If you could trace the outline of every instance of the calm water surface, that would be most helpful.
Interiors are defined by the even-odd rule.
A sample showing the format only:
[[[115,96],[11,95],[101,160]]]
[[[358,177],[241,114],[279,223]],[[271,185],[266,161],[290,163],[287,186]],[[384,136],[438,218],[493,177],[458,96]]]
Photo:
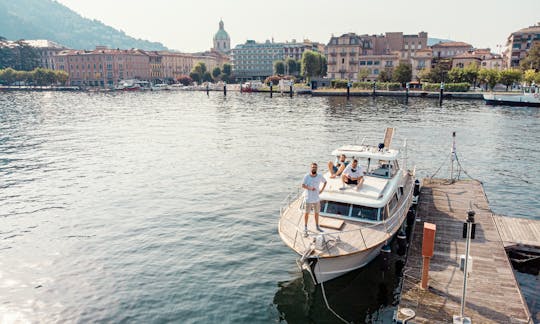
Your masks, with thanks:
[[[280,242],[276,229],[280,204],[290,191],[297,188],[311,161],[326,163],[333,148],[365,136],[382,141],[385,127],[397,127],[394,145],[400,145],[406,137],[410,155],[421,176],[431,176],[442,164],[438,176],[447,177],[452,130],[457,132],[457,146],[462,164],[468,174],[483,181],[493,212],[506,215],[540,218],[539,184],[540,178],[540,110],[533,108],[487,107],[482,101],[446,101],[441,109],[435,100],[410,100],[407,106],[397,99],[356,98],[348,102],[343,98],[286,97],[229,93],[226,99],[219,93],[180,92],[103,94],[45,93],[0,93],[0,321],[61,322],[170,322],[198,323],[335,322],[336,318],[326,310],[320,289],[312,286],[296,268],[295,254]],[[327,297],[334,309],[353,322],[388,320],[403,259],[397,252],[385,259],[379,257],[371,265],[327,284]]]

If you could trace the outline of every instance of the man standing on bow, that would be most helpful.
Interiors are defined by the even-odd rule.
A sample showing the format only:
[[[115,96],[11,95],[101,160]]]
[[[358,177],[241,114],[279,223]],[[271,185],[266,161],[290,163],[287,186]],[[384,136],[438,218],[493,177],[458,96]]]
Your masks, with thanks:
[[[319,194],[323,192],[325,188],[327,180],[321,175],[317,173],[317,164],[312,162],[311,167],[311,172],[305,175],[302,184],[302,188],[305,189],[304,195],[305,203],[305,215],[304,213],[305,226],[304,231],[307,235],[307,225],[310,211],[313,209],[315,217],[316,229],[321,232],[324,232],[319,226],[320,201]],[[319,189],[321,181],[323,185],[321,189]]]

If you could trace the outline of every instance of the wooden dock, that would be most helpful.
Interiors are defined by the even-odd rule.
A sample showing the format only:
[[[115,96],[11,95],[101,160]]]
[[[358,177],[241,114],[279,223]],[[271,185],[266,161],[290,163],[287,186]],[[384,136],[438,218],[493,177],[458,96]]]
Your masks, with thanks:
[[[494,215],[493,217],[503,243],[505,247],[512,247],[514,246],[526,248],[533,248],[540,249],[540,220]]]
[[[416,315],[407,323],[452,323],[454,315],[460,315],[462,287],[463,283],[463,272],[459,270],[460,255],[465,254],[465,241],[462,237],[462,228],[471,202],[475,212],[476,236],[471,245],[471,255],[473,259],[473,267],[468,282],[465,316],[470,317],[473,323],[532,323],[531,316],[514,275],[512,267],[509,261],[494,217],[490,209],[481,183],[477,181],[459,181],[453,184],[447,184],[445,180],[424,180],[419,203],[417,217],[420,221],[415,222],[407,259],[403,274],[403,283],[397,317],[404,319],[399,310],[406,308],[412,309]],[[423,222],[436,223],[435,252],[431,260],[429,287],[426,291],[420,288],[422,265],[422,242]]]

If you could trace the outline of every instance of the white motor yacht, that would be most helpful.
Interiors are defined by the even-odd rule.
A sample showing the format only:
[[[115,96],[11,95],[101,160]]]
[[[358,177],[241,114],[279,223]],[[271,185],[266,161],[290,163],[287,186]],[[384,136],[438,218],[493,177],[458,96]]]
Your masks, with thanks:
[[[362,145],[352,145],[340,147],[332,152],[333,157],[345,154],[348,159],[357,159],[365,171],[364,182],[358,190],[355,185],[345,185],[340,177],[330,178],[330,173],[323,174],[328,183],[320,196],[321,204],[319,223],[323,233],[316,230],[313,213],[310,214],[308,225],[308,235],[304,231],[304,198],[300,192],[288,198],[285,206],[281,208],[278,228],[279,234],[284,243],[299,255],[298,264],[311,273],[315,283],[324,282],[366,265],[379,254],[381,248],[387,244],[400,229],[412,204],[415,175],[415,171],[406,169],[406,155],[402,160],[402,167],[398,162],[400,155],[399,150],[389,148],[394,128],[389,128],[385,137],[385,142],[376,146]]]

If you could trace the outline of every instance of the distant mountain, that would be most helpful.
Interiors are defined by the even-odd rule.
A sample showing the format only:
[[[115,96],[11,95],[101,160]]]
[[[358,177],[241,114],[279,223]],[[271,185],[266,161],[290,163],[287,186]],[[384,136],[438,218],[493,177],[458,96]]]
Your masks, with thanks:
[[[148,50],[167,50],[163,44],[130,37],[123,32],[106,25],[99,21],[85,18],[67,7],[53,0],[0,0],[0,35],[8,40],[29,39],[47,39],[75,49],[94,49],[96,45],[104,45],[110,48],[136,48]]]
[[[453,42],[453,40],[444,39],[434,38],[428,38],[427,45],[430,46],[431,46],[440,42]]]

